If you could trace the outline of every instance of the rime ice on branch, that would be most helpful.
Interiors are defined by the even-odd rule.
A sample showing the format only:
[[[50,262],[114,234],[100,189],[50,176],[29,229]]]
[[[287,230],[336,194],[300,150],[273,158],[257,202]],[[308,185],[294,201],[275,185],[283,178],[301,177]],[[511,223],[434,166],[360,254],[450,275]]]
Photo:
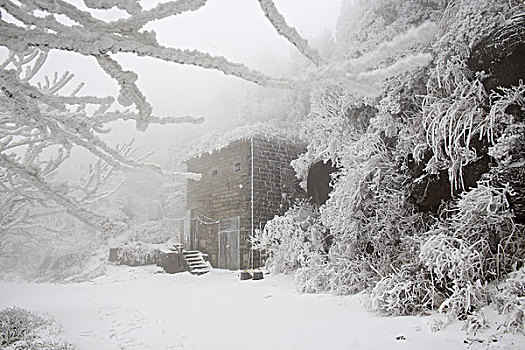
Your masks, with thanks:
[[[0,221],[3,231],[8,231],[28,229],[34,226],[36,218],[47,213],[66,211],[81,221],[101,229],[104,220],[83,207],[110,194],[113,190],[100,191],[100,185],[116,168],[151,168],[161,173],[165,172],[157,166],[132,159],[130,155],[133,149],[131,143],[111,148],[96,135],[109,132],[103,124],[116,119],[137,119],[140,114],[141,107],[137,107],[139,113],[127,111],[106,113],[114,102],[113,97],[77,96],[82,87],[82,83],[68,96],[58,94],[72,79],[73,75],[67,71],[61,77],[57,74],[51,79],[45,77],[45,82],[34,86],[27,82],[39,71],[48,53],[33,48],[21,53],[12,52],[0,68],[0,87],[3,93],[0,97],[0,189],[2,200],[0,204]],[[52,177],[61,164],[69,158],[73,146],[80,146],[98,158],[83,183],[77,185],[55,182]],[[169,118],[160,122],[179,122],[196,121],[188,118]],[[144,121],[154,122],[158,119],[144,114]],[[194,176],[186,173],[170,173],[174,176]],[[34,213],[28,214],[30,209],[39,208],[38,215]],[[88,112],[89,106],[94,112]]]
[[[83,0],[88,8],[106,10],[116,7],[129,15],[125,18],[108,22],[95,18],[90,13],[62,0],[26,0],[22,2],[2,0],[0,6],[0,45],[9,51],[9,56],[0,66],[0,226],[3,232],[35,225],[34,214],[29,214],[29,208],[40,207],[39,214],[65,210],[82,221],[102,229],[104,220],[82,207],[87,204],[109,193],[99,191],[100,183],[116,168],[148,167],[163,173],[161,168],[130,158],[131,145],[113,148],[107,145],[98,135],[107,132],[106,123],[116,120],[135,120],[138,129],[143,130],[151,123],[199,123],[202,119],[187,117],[160,117],[152,115],[152,107],[136,84],[137,74],[125,70],[111,55],[118,53],[126,53],[215,70],[264,86],[287,88],[343,83],[350,91],[361,94],[376,94],[380,91],[379,83],[383,80],[428,63],[431,58],[427,55],[408,55],[402,60],[389,64],[385,63],[402,50],[430,39],[434,30],[434,26],[426,24],[379,47],[373,54],[349,61],[325,62],[321,57],[296,30],[288,25],[271,0],[259,0],[263,12],[277,31],[316,65],[299,78],[274,78],[240,64],[202,52],[162,46],[157,42],[155,32],[142,29],[150,22],[191,11],[197,11],[206,4],[206,0],[181,0],[162,3],[149,10],[143,10],[137,0]],[[119,89],[118,97],[80,96],[81,84],[68,96],[60,94],[74,76],[68,72],[35,85],[32,80],[45,62],[50,50],[68,51],[95,58],[102,70],[118,83]],[[54,183],[53,174],[68,157],[74,145],[83,148],[99,159],[82,185]],[[194,176],[175,172],[174,176]],[[71,25],[64,24],[63,18],[67,18]]]

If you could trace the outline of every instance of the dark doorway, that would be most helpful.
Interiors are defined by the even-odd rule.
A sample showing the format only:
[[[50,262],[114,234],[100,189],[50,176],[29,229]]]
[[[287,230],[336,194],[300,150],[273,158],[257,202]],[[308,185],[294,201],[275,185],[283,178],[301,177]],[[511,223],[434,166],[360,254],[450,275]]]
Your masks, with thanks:
[[[330,193],[333,189],[331,185],[332,178],[332,174],[338,171],[338,168],[334,166],[330,159],[326,162],[320,161],[312,165],[309,170],[307,181],[307,194],[311,202],[319,206],[325,203],[328,199]]]

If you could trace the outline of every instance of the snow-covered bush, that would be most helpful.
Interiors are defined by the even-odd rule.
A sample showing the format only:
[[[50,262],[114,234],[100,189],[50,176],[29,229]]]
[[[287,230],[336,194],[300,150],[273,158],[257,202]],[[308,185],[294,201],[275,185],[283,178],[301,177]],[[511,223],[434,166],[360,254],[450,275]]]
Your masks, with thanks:
[[[483,103],[487,96],[484,88],[479,80],[469,81],[459,69],[446,78],[452,80],[441,83],[447,87],[441,96],[431,95],[427,96],[423,104],[423,111],[427,142],[433,155],[426,168],[427,172],[433,174],[438,174],[440,170],[448,170],[450,181],[453,189],[461,189],[465,187],[463,181],[463,167],[476,160],[478,156],[475,149],[470,146],[471,140],[475,137],[493,139],[493,124],[483,108]]]
[[[21,308],[15,307],[0,310],[0,343],[2,349],[23,350],[73,350],[77,347],[65,341],[45,339],[50,335],[55,337],[59,332],[57,327],[51,319],[46,319],[37,314]],[[48,333],[44,339],[41,333]]]
[[[2,257],[2,277],[19,277],[31,281],[44,281],[63,282],[75,276],[83,275],[93,269],[97,269],[101,266],[91,265],[92,260],[96,260],[98,254],[105,244],[103,238],[90,227],[72,219],[69,215],[57,214],[53,216],[48,216],[43,219],[43,223],[47,226],[55,226],[52,231],[46,228],[34,227],[30,234],[15,236],[5,248],[10,252]]]
[[[494,159],[498,161],[498,164],[504,167],[510,165],[514,162],[518,162],[522,159],[515,159],[517,155],[523,154],[525,151],[525,123],[521,122],[510,125],[505,129],[501,136],[497,139],[495,144],[489,149],[489,153]]]
[[[489,297],[487,283],[501,278],[523,264],[525,253],[525,231],[523,226],[515,223],[507,199],[510,191],[506,188],[497,188],[490,186],[488,182],[479,182],[478,187],[463,193],[450,210],[448,219],[438,223],[438,227],[426,233],[428,238],[421,248],[419,258],[432,274],[436,285],[448,297],[439,308],[443,311],[463,318],[488,303]]]
[[[483,84],[484,74],[471,72],[466,64],[473,48],[507,19],[525,11],[524,3],[518,1],[470,0],[419,2],[386,1],[349,1],[344,5],[338,28],[337,55],[365,56],[384,40],[389,40],[410,26],[429,19],[436,22],[439,32],[434,41],[412,48],[432,52],[434,59],[430,66],[405,73],[382,83],[383,93],[378,97],[362,97],[341,85],[335,84],[318,88],[311,93],[310,113],[302,124],[301,134],[308,143],[308,151],[291,164],[305,185],[309,167],[316,162],[330,160],[341,169],[332,181],[333,189],[327,202],[319,208],[319,221],[332,238],[325,254],[312,253],[296,274],[298,289],[305,292],[356,293],[366,289],[370,292],[369,305],[383,313],[393,315],[418,313],[428,309],[438,309],[451,316],[470,320],[474,328],[484,324],[475,312],[491,301],[492,285],[523,264],[525,238],[523,226],[516,224],[508,199],[515,193],[501,178],[494,180],[494,164],[478,166],[492,182],[469,178],[468,187],[463,180],[464,171],[483,157],[485,164],[489,163],[487,152],[497,161],[498,169],[523,167],[523,126],[520,117],[524,113],[523,84],[487,93]],[[434,210],[417,201],[442,190],[448,193],[438,199]],[[438,201],[452,196],[453,202],[446,203]],[[398,59],[403,53],[399,51],[391,59]],[[514,319],[520,319],[517,307]]]
[[[475,282],[470,281],[466,281],[461,285],[455,284],[446,291],[451,294],[443,302],[438,309],[442,313],[448,314],[456,318],[463,320],[468,320],[469,316],[474,315],[482,307],[488,304],[490,300],[490,296],[488,288],[486,284],[482,284],[480,280],[476,280]]]
[[[46,321],[41,317],[24,309],[13,307],[0,310],[0,342],[2,346],[7,346],[21,340],[27,336],[30,332],[46,323]]]
[[[63,248],[45,252],[46,254],[38,265],[37,265],[33,274],[38,274],[37,281],[48,281],[59,282],[64,281],[74,276],[84,274],[86,271],[86,266],[93,256],[97,249],[92,245],[84,241],[83,244],[77,244],[69,248]]]
[[[130,225],[129,229],[125,232],[125,240],[132,242],[139,242],[156,244],[160,244],[165,243],[171,239],[175,237],[175,233],[168,229],[168,227],[161,221],[149,221],[144,223],[135,225]]]
[[[301,293],[320,293],[328,291],[333,280],[333,279],[328,270],[326,265],[327,261],[326,253],[323,251],[318,251],[314,252],[311,252],[308,256],[307,264],[297,269],[295,276],[295,282],[297,291]]]
[[[156,263],[158,256],[157,251],[151,245],[140,242],[131,242],[117,249],[116,262],[119,265],[138,266],[152,264]]]
[[[428,272],[418,264],[408,262],[399,269],[382,278],[375,284],[368,297],[367,303],[369,307],[386,315],[413,315],[433,309],[440,305],[444,299],[442,294],[434,286]]]
[[[485,77],[481,72],[476,74],[467,68],[467,60],[472,53],[472,48],[492,32],[495,28],[513,15],[524,11],[523,4],[511,1],[507,2],[486,0],[461,0],[450,3],[446,8],[440,21],[441,32],[432,48],[434,55],[434,64],[429,70],[429,78],[427,82],[427,92],[424,97],[422,105],[426,135],[426,143],[432,152],[432,157],[426,166],[426,172],[436,174],[441,170],[447,170],[451,184],[451,190],[465,188],[463,181],[463,168],[479,159],[479,151],[473,145],[475,139],[483,140],[492,145],[499,123],[503,121],[499,112],[505,109],[500,107],[508,101],[504,99],[492,104],[491,110],[487,110],[488,95],[482,83]]]
[[[368,133],[361,136],[355,134],[350,136],[355,140],[342,145],[340,151],[336,153],[341,157],[339,162],[343,167],[334,183],[334,188],[329,199],[320,209],[320,223],[330,231],[331,243],[325,259],[312,259],[316,264],[306,264],[298,273],[299,290],[329,291],[340,294],[355,293],[373,286],[374,282],[391,273],[406,261],[416,258],[419,245],[417,234],[425,229],[427,222],[424,214],[416,212],[411,204],[407,203],[404,185],[407,179],[401,168],[391,160],[392,154],[377,133]]]
[[[424,215],[415,211],[412,205],[407,203],[404,185],[407,179],[401,166],[393,160],[392,152],[382,139],[380,132],[373,131],[362,134],[356,133],[345,137],[339,150],[333,153],[340,157],[339,164],[343,167],[334,183],[334,188],[328,201],[320,208],[322,224],[328,229],[333,237],[324,268],[327,275],[331,276],[326,289],[339,294],[354,293],[373,286],[373,282],[390,273],[407,259],[413,258],[417,244],[417,233],[425,227]]]
[[[424,229],[426,224],[423,215],[414,211],[409,204],[403,203],[403,197],[402,192],[384,188],[369,192],[371,198],[365,198],[354,208],[350,206],[346,212],[341,207],[336,212],[331,201],[336,198],[338,193],[336,188],[331,199],[323,210],[322,222],[338,222],[330,228],[334,236],[332,245],[328,254],[328,268],[332,277],[331,291],[338,293],[354,293],[373,286],[375,282],[399,269],[403,264],[415,258],[419,243],[418,232]],[[361,193],[371,188],[364,186]],[[339,199],[346,197],[340,195]],[[389,185],[394,185],[384,180]]]
[[[516,114],[525,115],[525,86],[521,79],[519,85],[508,88],[500,88],[499,91],[493,91],[490,96],[492,102],[490,111],[491,119],[496,120],[502,120],[498,137],[490,148],[488,154],[496,160],[500,169],[510,166],[514,166],[522,160],[523,154],[525,154],[525,123],[517,118]],[[514,110],[514,113],[509,113],[509,109]]]
[[[507,315],[504,325],[507,331],[514,332],[520,332],[525,333],[525,269],[524,267],[510,274],[506,280],[497,286],[497,291],[493,298],[501,312]]]
[[[277,216],[266,224],[263,230],[256,232],[254,239],[254,248],[266,254],[267,255],[266,266],[272,273],[284,273],[289,272],[307,264],[312,254],[319,254],[323,248],[323,237],[324,229],[319,224],[317,215],[313,206],[305,202],[296,203],[292,208],[291,208],[282,216]]]

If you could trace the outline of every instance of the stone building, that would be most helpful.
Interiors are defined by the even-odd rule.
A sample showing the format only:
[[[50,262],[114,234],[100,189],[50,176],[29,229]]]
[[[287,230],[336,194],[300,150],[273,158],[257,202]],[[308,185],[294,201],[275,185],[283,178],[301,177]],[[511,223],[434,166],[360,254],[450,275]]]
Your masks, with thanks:
[[[236,270],[261,266],[260,256],[251,249],[250,237],[258,229],[262,229],[266,223],[276,215],[283,214],[296,198],[305,196],[289,163],[304,151],[304,145],[275,137],[253,136],[249,138],[234,140],[225,146],[191,158],[186,161],[187,171],[202,174],[201,181],[188,180],[187,211],[190,218],[182,241],[186,249],[196,249],[209,255],[209,260],[213,267]]]

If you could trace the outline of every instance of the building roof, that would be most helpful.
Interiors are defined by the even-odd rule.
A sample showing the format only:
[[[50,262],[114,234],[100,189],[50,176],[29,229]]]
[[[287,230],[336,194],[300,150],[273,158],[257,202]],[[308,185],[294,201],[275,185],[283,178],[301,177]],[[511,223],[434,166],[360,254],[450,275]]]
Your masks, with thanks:
[[[197,152],[185,159],[184,162],[195,158],[199,158],[206,153],[210,155],[227,147],[234,142],[239,141],[256,139],[279,142],[289,144],[296,144],[303,145],[307,144],[294,133],[282,128],[270,127],[266,124],[256,124],[235,129],[220,135],[215,135],[215,138],[212,137],[203,141],[202,151]]]

